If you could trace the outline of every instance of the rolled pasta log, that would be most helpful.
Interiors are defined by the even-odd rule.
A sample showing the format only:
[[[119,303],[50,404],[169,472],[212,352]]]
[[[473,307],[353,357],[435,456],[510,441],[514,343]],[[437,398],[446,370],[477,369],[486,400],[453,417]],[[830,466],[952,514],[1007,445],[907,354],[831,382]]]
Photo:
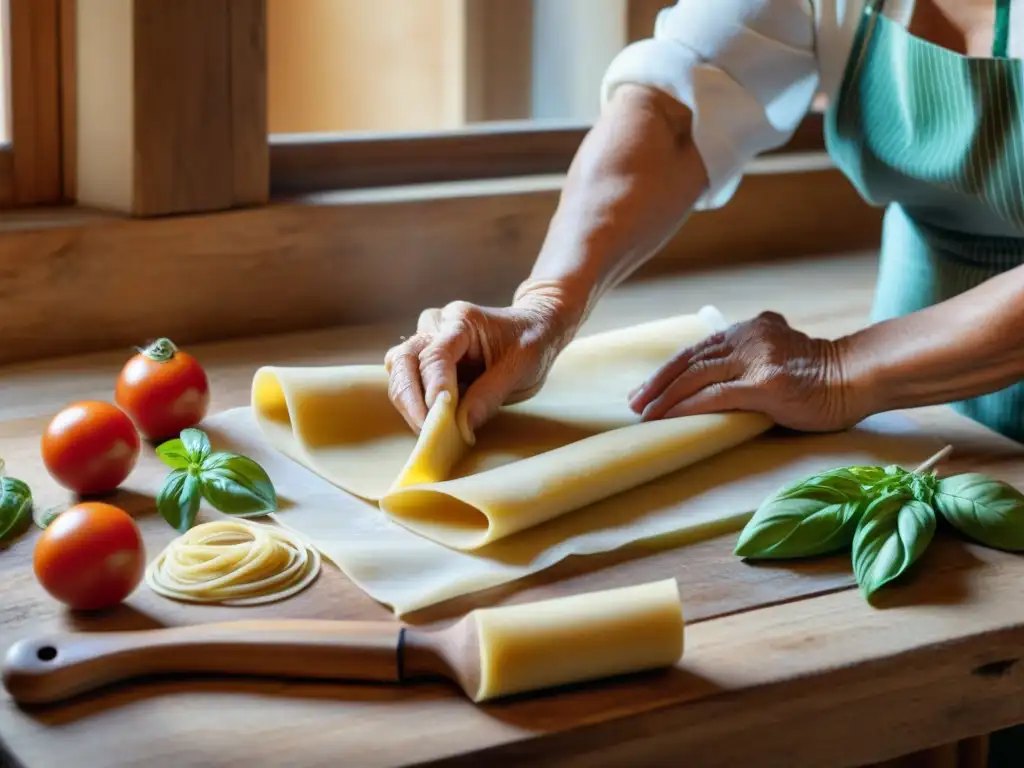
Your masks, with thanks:
[[[771,421],[761,414],[730,412],[643,423],[628,405],[628,393],[680,350],[728,327],[725,318],[711,306],[697,312],[574,340],[556,360],[543,389],[527,401],[504,406],[478,434],[471,434],[460,413],[456,396],[444,394],[434,403],[418,436],[411,431],[388,397],[388,376],[383,366],[351,366],[308,368],[264,367],[254,375],[252,398],[254,419],[271,445],[339,487],[377,504],[393,521],[426,538],[456,550],[474,550],[628,490],[742,444],[771,428]]]
[[[147,567],[144,581],[154,592],[178,601],[232,605],[254,605],[280,600],[300,592],[314,582],[321,570],[321,559],[318,551],[295,534],[282,528],[236,520],[219,520],[196,526],[169,544]]]
[[[480,652],[480,674],[478,690],[467,692],[477,702],[518,693],[675,665],[682,655],[684,646],[684,619],[676,579],[667,580],[519,605],[477,610],[473,613]]]

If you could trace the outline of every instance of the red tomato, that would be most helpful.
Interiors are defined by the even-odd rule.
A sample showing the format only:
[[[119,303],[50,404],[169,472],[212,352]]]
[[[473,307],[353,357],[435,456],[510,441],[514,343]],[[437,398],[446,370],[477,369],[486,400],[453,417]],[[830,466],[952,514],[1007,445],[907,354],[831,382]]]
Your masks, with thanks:
[[[178,436],[181,431],[199,423],[206,414],[210,399],[208,379],[204,370],[194,357],[180,350],[168,339],[160,339],[127,361],[118,378],[115,391],[115,401],[134,421],[142,435],[151,441],[161,441]]]
[[[43,532],[34,549],[34,572],[41,585],[52,597],[76,610],[97,610],[117,605],[130,595],[141,581],[145,567],[145,551],[141,534],[133,518],[120,508],[100,502],[85,502],[71,507],[57,516]]]
[[[94,401],[82,401],[68,406],[53,418],[42,436],[42,455],[46,468],[57,482],[81,495],[96,495],[114,490],[126,479],[136,464],[141,448],[140,438],[130,418],[117,407],[109,403]]]

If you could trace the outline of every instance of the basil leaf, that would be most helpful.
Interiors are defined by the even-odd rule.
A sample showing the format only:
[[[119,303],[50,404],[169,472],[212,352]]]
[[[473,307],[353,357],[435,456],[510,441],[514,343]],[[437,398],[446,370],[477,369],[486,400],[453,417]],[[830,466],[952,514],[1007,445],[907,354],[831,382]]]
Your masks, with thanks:
[[[199,478],[194,474],[182,469],[176,469],[169,474],[157,495],[157,508],[163,518],[180,533],[185,533],[192,527],[200,505],[201,497]]]
[[[54,505],[41,510],[37,509],[33,510],[32,518],[34,522],[39,528],[44,529],[48,527],[58,516],[69,508],[69,504],[65,503]]]
[[[887,477],[885,468],[879,466],[867,465],[852,465],[832,472],[838,472],[855,480],[863,486],[869,486],[881,481]]]
[[[873,500],[864,511],[854,536],[852,560],[855,578],[867,598],[877,590],[900,576],[922,555],[931,541],[936,528],[935,512],[931,507],[905,493],[892,493]]]
[[[184,429],[180,434],[180,438],[189,458],[192,463],[200,464],[211,454],[212,449],[209,439],[205,432],[194,428]]]
[[[781,559],[819,555],[845,548],[851,544],[865,496],[864,488],[858,477],[848,469],[839,469],[817,475],[788,487],[763,502],[741,533],[734,552],[738,556],[754,559]]]
[[[775,495],[774,499],[799,498],[815,498],[837,502],[843,502],[851,499],[858,498],[862,495],[863,485],[857,477],[845,468],[840,468],[809,477],[784,488]]]
[[[156,452],[160,459],[167,465],[176,469],[187,469],[191,463],[188,450],[181,439],[175,438],[161,444],[157,447]]]
[[[22,481],[12,477],[4,476],[0,478],[0,542],[5,542],[23,533],[32,519],[32,495],[29,486]]]
[[[847,547],[851,544],[862,507],[861,502],[849,502],[837,504],[825,504],[813,499],[782,499],[760,509],[744,528],[734,551],[736,555],[750,559],[783,559],[805,557],[830,553]]]
[[[1024,551],[1024,495],[1012,486],[977,473],[966,473],[945,478],[939,482],[934,501],[936,508],[955,528],[967,536],[989,547],[1012,551]]]
[[[274,487],[268,475],[258,463],[247,457],[227,452],[218,452],[208,457],[201,467],[202,495],[219,511],[238,516],[258,516],[277,511],[277,499]]]

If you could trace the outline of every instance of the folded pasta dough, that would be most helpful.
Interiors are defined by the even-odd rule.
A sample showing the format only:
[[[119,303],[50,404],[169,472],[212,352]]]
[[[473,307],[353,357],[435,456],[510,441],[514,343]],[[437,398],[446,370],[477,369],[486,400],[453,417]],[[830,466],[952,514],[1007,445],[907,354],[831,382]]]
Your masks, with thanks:
[[[265,437],[276,448],[340,488],[377,503],[392,520],[425,537],[455,549],[470,551],[695,463],[758,436],[772,426],[764,416],[746,413],[725,413],[641,423],[628,406],[628,393],[682,348],[726,326],[721,314],[709,307],[695,313],[581,338],[570,344],[558,358],[543,389],[531,400],[506,407],[479,431],[472,447],[457,423],[457,404],[448,396],[438,399],[417,439],[388,399],[388,377],[382,365],[299,368],[263,367],[253,380],[252,403],[255,419]]]

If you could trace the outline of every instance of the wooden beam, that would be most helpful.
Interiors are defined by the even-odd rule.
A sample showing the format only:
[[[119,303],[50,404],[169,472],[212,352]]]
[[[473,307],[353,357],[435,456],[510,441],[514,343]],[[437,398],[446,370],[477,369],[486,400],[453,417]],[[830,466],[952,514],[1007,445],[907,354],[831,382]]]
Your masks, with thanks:
[[[209,212],[268,200],[266,140],[265,0],[78,0],[78,198],[81,203],[140,216]]]
[[[62,194],[64,202],[72,203],[76,200],[77,182],[77,42],[77,0],[60,0],[59,13],[60,90],[61,156]]]
[[[565,173],[590,126],[584,123],[554,124],[522,121],[468,126],[455,131],[384,134],[370,138],[352,134],[296,134],[271,136],[270,153],[272,194],[276,196],[335,190],[395,185],[498,178],[528,175]],[[824,151],[823,122],[820,114],[809,114],[787,144],[765,154],[774,156]]]
[[[267,202],[270,188],[270,169],[268,135],[268,120],[266,0],[231,0],[228,6],[231,43],[230,79],[233,165],[233,207]]]
[[[14,203],[14,174],[13,165],[14,159],[12,150],[8,147],[4,146],[0,146],[0,208],[11,207]]]
[[[136,0],[133,5],[134,133],[133,213],[144,215],[217,210],[232,207],[234,174],[233,165],[229,10],[221,0]]]
[[[421,308],[457,299],[505,303],[536,257],[558,200],[562,177],[535,178],[341,193],[223,214],[142,221],[112,219],[69,227],[0,232],[0,274],[9,276],[0,308],[0,363],[136,344],[148,337],[168,335],[183,343],[347,324],[414,319]],[[728,207],[695,214],[650,264],[646,273],[875,247],[880,233],[880,212],[865,205],[837,170],[747,176]]]
[[[465,120],[469,123],[492,121],[525,120],[531,117],[533,10],[533,0],[464,0],[466,57],[464,62]]]
[[[10,63],[11,141],[13,149],[13,203],[17,205],[52,204],[60,202],[62,195],[59,79],[59,0],[9,0],[10,39]]]

